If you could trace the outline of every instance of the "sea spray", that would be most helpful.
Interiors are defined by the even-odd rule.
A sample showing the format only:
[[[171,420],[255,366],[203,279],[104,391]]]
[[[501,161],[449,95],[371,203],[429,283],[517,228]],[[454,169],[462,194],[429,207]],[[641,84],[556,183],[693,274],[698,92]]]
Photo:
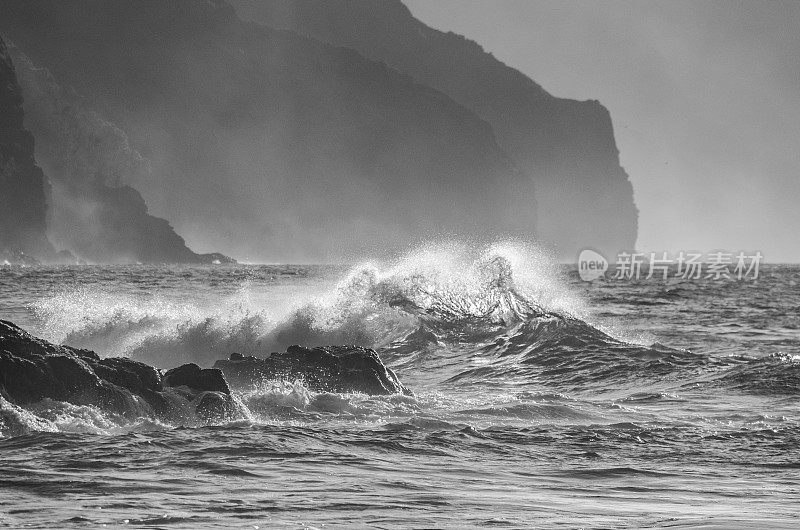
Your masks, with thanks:
[[[207,365],[234,352],[258,356],[285,349],[289,345],[354,344],[367,347],[383,347],[415,330],[423,319],[461,320],[486,316],[504,322],[527,318],[529,310],[580,316],[587,313],[580,299],[566,287],[557,265],[533,244],[510,240],[480,246],[453,241],[423,244],[392,260],[358,263],[337,280],[311,290],[301,290],[267,306],[260,302],[260,293],[269,286],[250,281],[242,283],[235,293],[209,304],[148,294],[122,294],[111,289],[86,288],[68,289],[37,302],[34,308],[45,338],[95,350],[104,355],[125,355],[165,368],[192,361]]]

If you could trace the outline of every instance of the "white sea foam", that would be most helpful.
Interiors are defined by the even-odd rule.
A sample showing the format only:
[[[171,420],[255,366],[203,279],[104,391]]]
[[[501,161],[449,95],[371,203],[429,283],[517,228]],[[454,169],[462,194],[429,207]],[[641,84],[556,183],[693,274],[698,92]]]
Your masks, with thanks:
[[[467,318],[493,318],[503,322],[516,317],[520,311],[538,310],[580,316],[586,314],[582,301],[567,289],[554,262],[532,244],[509,241],[480,246],[452,242],[421,244],[397,259],[385,262],[363,262],[352,267],[341,279],[313,289],[297,290],[266,305],[259,290],[266,287],[243,284],[237,292],[217,300],[189,299],[84,287],[68,290],[38,301],[34,307],[46,339],[94,350],[105,356],[129,356],[165,368],[192,361],[207,365],[234,352],[257,355],[285,349],[287,345],[354,344],[370,347],[382,346],[416,329],[420,318],[462,319]]]

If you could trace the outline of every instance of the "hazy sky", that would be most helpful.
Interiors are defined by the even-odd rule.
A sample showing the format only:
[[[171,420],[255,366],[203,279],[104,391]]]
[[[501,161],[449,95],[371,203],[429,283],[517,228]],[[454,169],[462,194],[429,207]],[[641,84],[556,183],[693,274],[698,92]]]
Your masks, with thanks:
[[[800,1],[658,1],[404,0],[415,16],[434,28],[466,35],[505,63],[524,72],[555,96],[599,100],[611,110],[622,165],[631,176],[640,213],[638,248],[645,251],[714,250],[760,250],[768,261],[800,261],[800,5]]]

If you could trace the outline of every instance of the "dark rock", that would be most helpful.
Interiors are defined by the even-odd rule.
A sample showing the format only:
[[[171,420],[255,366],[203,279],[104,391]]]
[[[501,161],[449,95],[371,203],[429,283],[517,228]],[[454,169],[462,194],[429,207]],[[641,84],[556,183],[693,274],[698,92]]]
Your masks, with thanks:
[[[132,419],[144,416],[154,416],[169,422],[185,422],[184,411],[189,408],[205,421],[217,421],[240,418],[244,411],[232,395],[226,379],[230,378],[235,387],[244,388],[268,379],[302,379],[309,389],[320,392],[359,392],[372,395],[411,394],[400,382],[393,371],[384,366],[374,350],[353,346],[339,346],[312,348],[290,346],[285,353],[275,353],[264,359],[238,354],[231,355],[231,359],[218,361],[213,369],[204,369],[193,363],[169,370],[163,375],[151,366],[125,358],[101,358],[93,351],[55,345],[31,335],[10,322],[0,320],[0,395],[12,404],[22,406],[48,399],[80,405],[89,405]]]
[[[229,395],[219,392],[208,391],[198,395],[194,402],[195,409],[198,415],[209,420],[221,420],[233,417],[236,409]]]
[[[95,372],[102,378],[110,382],[136,393],[140,393],[145,390],[152,390],[159,391],[163,390],[162,378],[160,373],[153,367],[140,362],[125,358],[109,358],[100,360],[98,364],[94,367]]]
[[[45,398],[68,402],[78,405],[96,405],[116,414],[135,417],[141,413],[142,408],[131,391],[101,378],[95,371],[101,360],[92,352],[53,345],[31,336],[11,323],[0,321],[0,390],[10,402],[20,404],[33,403]],[[122,378],[122,374],[113,374],[115,378]]]
[[[190,363],[167,371],[164,376],[164,384],[169,387],[186,386],[192,389],[203,391],[219,392],[228,395],[230,394],[230,390],[226,381],[221,371],[215,368],[209,369],[202,369],[194,363]]]
[[[399,393],[409,395],[413,394],[402,385],[394,372],[383,364],[374,350],[355,346],[335,346],[308,348],[294,345],[289,347],[285,353],[274,353],[264,359],[251,356],[231,355],[231,359],[217,361],[213,367],[219,368],[234,388],[244,388],[258,384],[263,380],[286,379],[301,379],[310,390],[322,392],[359,392],[372,395],[385,395]]]
[[[235,418],[238,411],[222,373],[214,369],[202,369],[193,363],[169,371],[164,377],[152,366],[124,358],[101,359],[95,352],[63,346],[58,346],[32,336],[11,322],[0,320],[0,394],[9,402],[19,405],[34,403],[46,398],[81,405],[97,406],[112,413],[132,418],[153,414],[162,418],[171,418],[175,411],[169,407],[174,398],[167,395],[165,387],[177,386],[176,393],[195,405],[197,414],[202,418],[213,420]]]

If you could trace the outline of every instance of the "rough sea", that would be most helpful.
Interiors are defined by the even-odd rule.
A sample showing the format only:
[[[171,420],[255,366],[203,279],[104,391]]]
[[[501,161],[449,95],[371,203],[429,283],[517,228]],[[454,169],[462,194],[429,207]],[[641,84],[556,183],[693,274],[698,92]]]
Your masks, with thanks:
[[[762,265],[758,280],[580,280],[574,267],[559,265],[526,244],[503,243],[481,247],[452,244],[426,245],[397,258],[343,266],[296,265],[0,267],[0,316],[49,341],[95,350],[102,356],[128,356],[166,369],[191,361],[208,366],[234,352],[262,356],[290,345],[356,344],[373,347],[416,396],[373,397],[309,392],[300,381],[268,381],[237,396],[250,415],[249,419],[209,426],[192,417],[170,426],[149,418],[125,422],[96,408],[49,401],[19,409],[0,401],[0,526],[41,528],[130,527],[163,528],[478,528],[800,528],[800,270],[798,266]]]

